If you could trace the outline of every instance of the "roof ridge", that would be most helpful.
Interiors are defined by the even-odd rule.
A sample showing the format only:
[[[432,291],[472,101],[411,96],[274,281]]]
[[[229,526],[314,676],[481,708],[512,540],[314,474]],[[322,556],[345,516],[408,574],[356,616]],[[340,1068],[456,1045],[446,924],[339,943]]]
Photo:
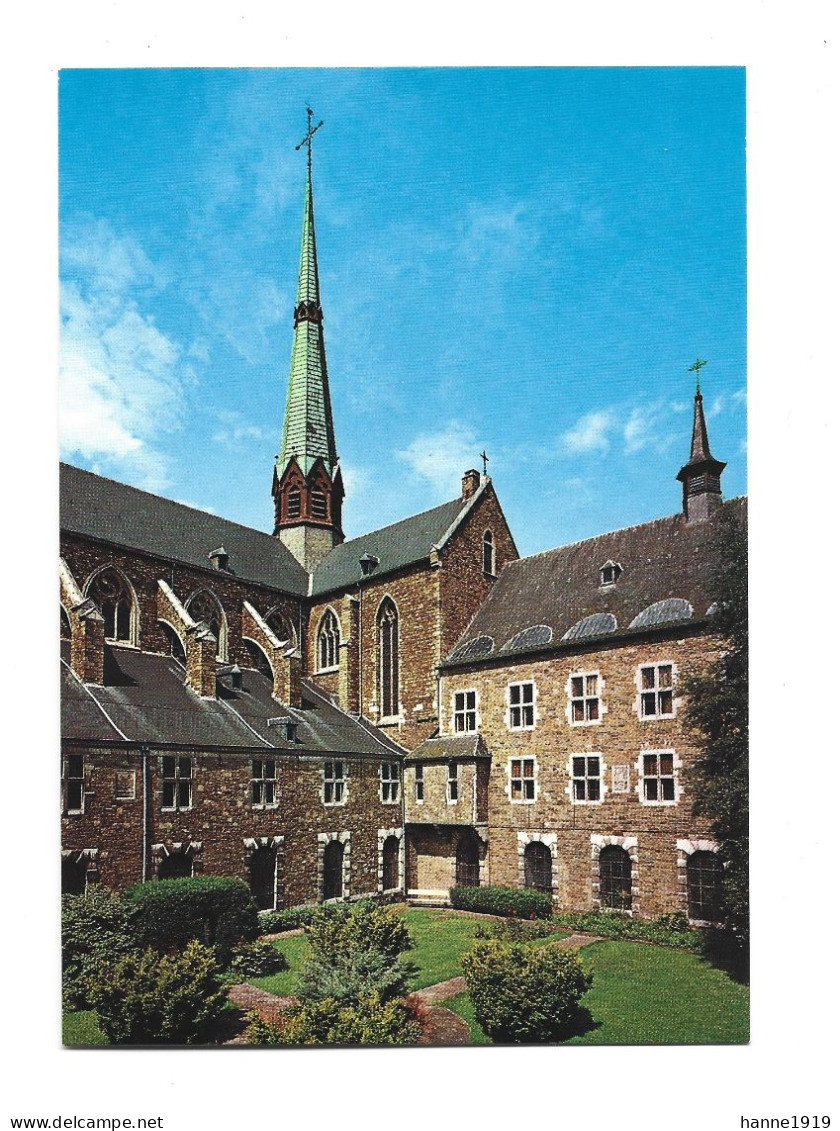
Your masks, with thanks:
[[[466,501],[459,497],[439,504],[426,510],[407,515],[402,518],[378,528],[344,541],[337,546],[336,549],[340,546],[345,547],[355,542],[363,540],[384,532],[404,522],[420,518],[452,505],[456,502],[463,502],[466,506]]]

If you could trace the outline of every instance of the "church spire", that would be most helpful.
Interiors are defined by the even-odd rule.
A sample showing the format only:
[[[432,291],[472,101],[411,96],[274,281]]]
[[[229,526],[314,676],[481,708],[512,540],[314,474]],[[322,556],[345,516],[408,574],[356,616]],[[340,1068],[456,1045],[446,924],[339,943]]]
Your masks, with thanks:
[[[688,522],[700,521],[707,518],[722,502],[720,476],[727,464],[713,458],[710,450],[699,377],[700,368],[707,363],[698,358],[688,371],[696,373],[696,386],[691,444],[689,460],[681,469],[676,478],[683,484],[683,513]]]
[[[343,493],[333,426],[324,340],[315,231],[312,183],[312,138],[323,122],[312,126],[312,110],[308,107],[308,132],[297,148],[307,147],[307,168],[299,275],[295,306],[291,363],[280,452],[276,460],[272,492],[275,503],[275,534],[284,541],[307,569],[312,569],[341,539],[341,505]]]

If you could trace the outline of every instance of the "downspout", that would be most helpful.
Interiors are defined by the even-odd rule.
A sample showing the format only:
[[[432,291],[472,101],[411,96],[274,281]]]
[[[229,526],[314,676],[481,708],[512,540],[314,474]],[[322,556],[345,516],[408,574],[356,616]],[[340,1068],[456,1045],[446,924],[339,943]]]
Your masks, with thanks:
[[[141,760],[142,788],[143,793],[142,802],[142,868],[141,872],[142,882],[147,882],[148,876],[148,838],[150,805],[149,788],[149,748],[144,744],[141,748]]]
[[[360,573],[358,584],[357,636],[358,637],[357,646],[357,699],[358,717],[361,718],[363,714],[363,693],[362,660],[363,655],[362,638],[363,625],[362,614],[362,578]]]

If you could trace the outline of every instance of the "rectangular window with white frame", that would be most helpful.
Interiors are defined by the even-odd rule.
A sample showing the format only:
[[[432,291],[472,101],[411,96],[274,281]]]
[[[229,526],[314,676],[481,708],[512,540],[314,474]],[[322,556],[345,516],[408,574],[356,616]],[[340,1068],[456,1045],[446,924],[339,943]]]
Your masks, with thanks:
[[[424,772],[425,768],[423,764],[417,764],[414,768],[414,783],[415,801],[418,803],[423,803],[425,798],[425,781]]]
[[[600,753],[588,753],[571,756],[569,764],[570,790],[570,798],[574,804],[594,804],[602,802],[604,798],[603,761]]]
[[[654,664],[641,665],[638,670],[639,704],[639,715],[641,719],[674,717],[675,712],[674,697],[675,675],[674,664],[670,662],[658,662]]]
[[[193,790],[192,757],[162,756],[161,761],[162,795],[162,808],[166,810],[181,811],[192,808]]]
[[[515,803],[529,803],[536,800],[536,760],[532,758],[516,758],[509,760],[510,800]]]
[[[322,800],[325,805],[340,805],[345,803],[347,799],[347,763],[343,760],[329,760],[324,762],[323,771]]]
[[[80,754],[69,754],[64,758],[63,773],[63,811],[67,814],[81,814],[84,810],[85,787],[84,782],[84,756]]]
[[[508,708],[508,726],[510,730],[522,730],[533,729],[535,725],[535,685],[533,681],[510,683],[507,690]]]
[[[383,804],[396,804],[400,799],[400,767],[398,762],[388,762],[380,764],[380,799]]]
[[[601,693],[601,675],[597,672],[576,672],[571,674],[568,686],[569,696],[569,720],[572,725],[576,726],[600,723],[602,714]]]
[[[264,759],[258,758],[252,760],[251,795],[252,806],[258,808],[267,808],[276,807],[279,801],[277,785],[277,764],[275,759]]]
[[[448,762],[447,775],[447,802],[455,804],[458,800],[459,794],[459,767],[457,761],[451,760]]]
[[[679,763],[673,750],[641,751],[638,765],[639,781],[639,796],[642,803],[648,805],[671,805],[676,804],[679,794],[677,775]]]
[[[453,700],[453,728],[456,733],[475,733],[477,728],[477,692],[474,690],[454,691]]]

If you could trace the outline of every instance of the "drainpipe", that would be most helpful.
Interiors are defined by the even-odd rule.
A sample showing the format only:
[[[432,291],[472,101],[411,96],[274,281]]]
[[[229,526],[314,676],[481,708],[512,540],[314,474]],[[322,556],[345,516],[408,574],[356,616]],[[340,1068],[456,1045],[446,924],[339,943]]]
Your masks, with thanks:
[[[148,876],[148,843],[150,802],[149,791],[149,749],[147,745],[142,745],[141,750],[142,802],[142,868],[141,875],[143,883],[147,882]]]

